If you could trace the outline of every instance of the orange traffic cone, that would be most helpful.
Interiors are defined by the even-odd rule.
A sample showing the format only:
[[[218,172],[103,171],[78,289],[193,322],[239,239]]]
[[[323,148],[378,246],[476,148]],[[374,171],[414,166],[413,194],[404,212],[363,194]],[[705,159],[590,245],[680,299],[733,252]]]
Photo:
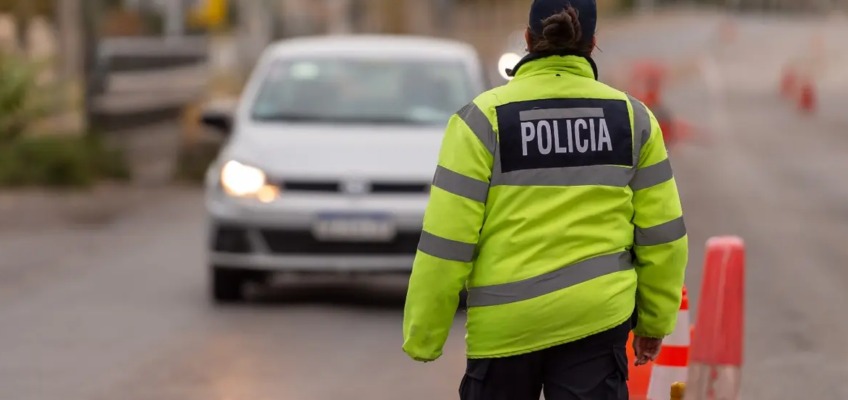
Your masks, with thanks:
[[[648,400],[648,389],[650,382],[653,363],[649,363],[645,365],[636,367],[632,363],[635,358],[635,354],[633,348],[633,334],[631,331],[627,344],[627,354],[628,358],[631,362],[628,373],[629,377],[627,382],[630,400]]]
[[[797,91],[798,79],[796,73],[792,68],[788,68],[784,70],[781,82],[781,93],[784,97],[789,98],[793,97],[793,93]]]
[[[696,330],[692,346],[692,364],[687,385],[687,396],[696,399],[737,399],[740,391],[744,338],[745,243],[741,238],[733,236],[711,238],[707,243]]]
[[[684,286],[683,296],[676,326],[672,334],[664,340],[660,354],[653,366],[648,392],[648,400],[661,400],[669,398],[669,388],[677,382],[686,382],[687,378],[690,340],[692,331],[690,327],[688,296]]]
[[[652,374],[655,367],[655,363],[650,362],[645,365],[637,367],[631,364],[629,367],[629,376],[628,385],[629,395],[631,400],[654,400],[654,397],[649,397],[649,387],[652,383]],[[677,336],[680,331],[685,335],[689,335],[690,341],[695,327],[689,327],[688,304],[688,300],[686,288],[684,286],[683,293],[683,298],[675,332],[672,337],[665,339],[669,341],[678,341]],[[631,331],[627,344],[627,352],[628,360],[635,360],[635,354],[633,348],[633,335]],[[660,358],[664,357],[661,353]]]
[[[806,80],[801,87],[801,88],[798,106],[801,111],[805,113],[814,113],[816,109],[817,105],[815,92],[815,88],[811,81]]]

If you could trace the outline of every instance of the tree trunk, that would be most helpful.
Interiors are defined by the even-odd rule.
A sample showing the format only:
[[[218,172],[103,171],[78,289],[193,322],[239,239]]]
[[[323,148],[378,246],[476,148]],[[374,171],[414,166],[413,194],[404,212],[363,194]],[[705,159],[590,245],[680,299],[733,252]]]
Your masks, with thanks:
[[[403,34],[407,32],[406,26],[405,9],[405,0],[382,0],[383,20],[383,25],[386,33],[395,34]]]
[[[15,5],[15,19],[17,31],[18,48],[25,53],[28,47],[27,42],[29,26],[29,23],[34,13],[33,4],[32,0],[18,0]]]

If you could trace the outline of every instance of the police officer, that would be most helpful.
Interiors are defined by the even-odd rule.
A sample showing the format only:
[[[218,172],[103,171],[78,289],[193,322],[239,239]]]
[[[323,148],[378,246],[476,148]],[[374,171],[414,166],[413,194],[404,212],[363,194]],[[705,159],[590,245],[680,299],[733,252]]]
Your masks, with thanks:
[[[453,321],[462,289],[467,289],[467,369],[459,390],[463,400],[537,400],[543,390],[546,400],[579,399],[627,399],[627,359],[625,348],[629,331],[633,330],[637,366],[657,357],[662,339],[675,327],[689,248],[678,192],[657,120],[641,102],[600,82],[591,54],[595,46],[596,0],[534,0],[526,36],[529,53],[511,72],[515,78],[506,85],[482,94],[451,118],[445,134],[409,286],[403,324],[404,351],[415,360],[426,362],[439,358]]]

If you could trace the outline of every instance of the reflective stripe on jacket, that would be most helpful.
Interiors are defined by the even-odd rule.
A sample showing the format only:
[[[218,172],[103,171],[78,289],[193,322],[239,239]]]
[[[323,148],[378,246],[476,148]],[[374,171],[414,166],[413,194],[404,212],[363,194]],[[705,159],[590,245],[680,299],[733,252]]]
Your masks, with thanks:
[[[467,354],[469,358],[501,357],[522,354],[581,339],[621,324],[638,311],[637,335],[664,338],[675,326],[688,254],[687,239],[678,192],[659,125],[651,112],[639,101],[598,81],[588,59],[574,56],[554,56],[530,61],[520,67],[511,83],[482,94],[452,117],[445,133],[418,250],[411,275],[404,315],[404,351],[417,360],[433,360],[440,356],[454,318],[461,289],[468,289]]]

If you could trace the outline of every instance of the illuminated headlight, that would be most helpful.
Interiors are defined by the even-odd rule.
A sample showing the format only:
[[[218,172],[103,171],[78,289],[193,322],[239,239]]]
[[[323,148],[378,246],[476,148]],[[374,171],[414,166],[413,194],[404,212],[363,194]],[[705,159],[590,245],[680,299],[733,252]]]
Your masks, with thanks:
[[[228,161],[221,170],[221,183],[226,193],[233,196],[240,197],[254,197],[264,202],[270,202],[278,195],[276,187],[266,184],[267,181],[265,173],[260,169],[243,164],[236,161]]]
[[[506,80],[511,80],[513,77],[508,76],[506,70],[513,68],[521,61],[521,56],[515,53],[506,53],[501,56],[498,63],[498,71],[502,78]]]

